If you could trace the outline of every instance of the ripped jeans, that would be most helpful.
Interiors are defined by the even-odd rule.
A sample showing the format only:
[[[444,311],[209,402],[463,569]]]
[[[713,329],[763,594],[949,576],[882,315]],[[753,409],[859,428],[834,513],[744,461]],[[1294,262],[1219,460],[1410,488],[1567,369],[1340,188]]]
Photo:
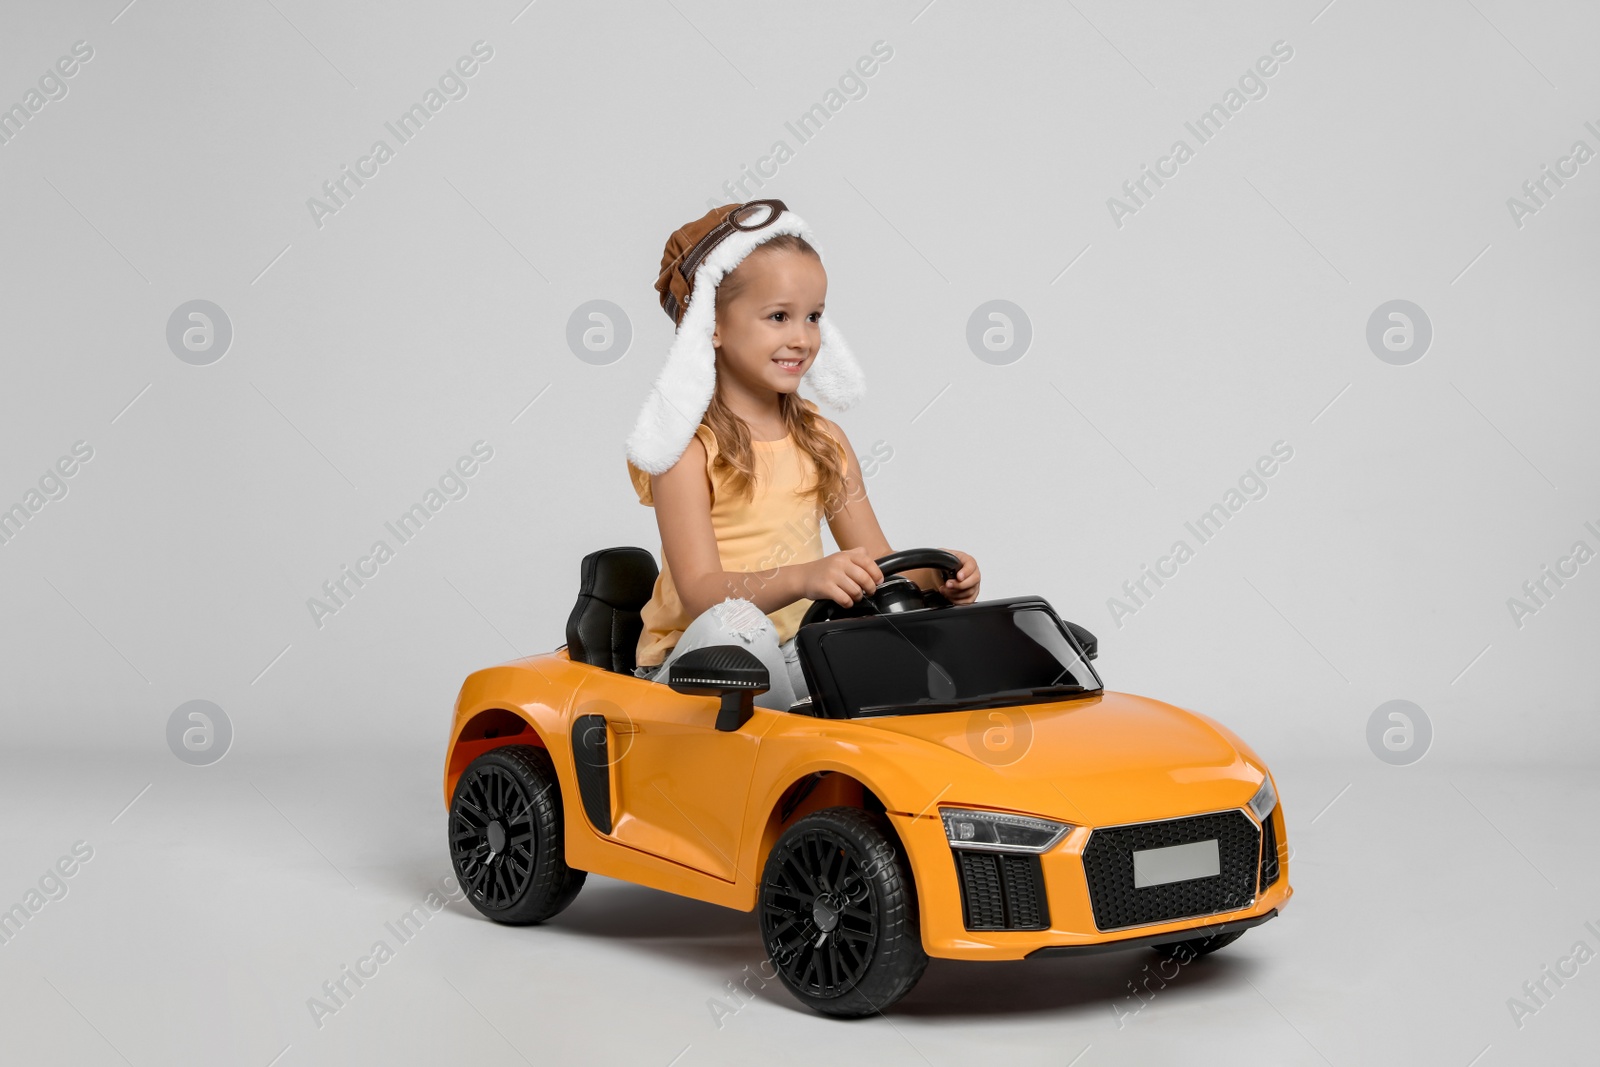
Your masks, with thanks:
[[[794,638],[779,644],[775,627],[767,615],[749,600],[730,598],[712,606],[694,619],[659,666],[635,667],[635,676],[665,682],[666,674],[677,657],[693,649],[714,645],[731,644],[745,647],[766,666],[770,680],[770,690],[755,697],[754,704],[765,708],[787,711],[794,702],[810,695],[799,662]]]

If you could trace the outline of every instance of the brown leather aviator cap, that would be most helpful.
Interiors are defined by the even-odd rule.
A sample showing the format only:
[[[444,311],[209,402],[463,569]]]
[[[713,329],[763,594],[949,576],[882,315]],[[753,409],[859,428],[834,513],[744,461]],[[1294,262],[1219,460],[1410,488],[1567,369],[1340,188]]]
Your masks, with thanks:
[[[735,230],[752,231],[771,225],[787,208],[781,200],[766,199],[716,207],[702,217],[675,230],[666,242],[661,267],[655,286],[659,293],[661,306],[676,325],[680,324],[693,288],[695,272],[707,254]]]

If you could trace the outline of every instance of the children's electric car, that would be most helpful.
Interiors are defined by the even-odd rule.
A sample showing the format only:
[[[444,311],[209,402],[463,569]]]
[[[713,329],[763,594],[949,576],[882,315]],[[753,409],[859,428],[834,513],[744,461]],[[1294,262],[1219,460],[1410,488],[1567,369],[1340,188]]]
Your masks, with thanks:
[[[939,549],[908,550],[877,560],[886,580],[852,608],[814,601],[796,635],[809,696],[782,712],[752,705],[770,683],[763,664],[742,645],[720,645],[683,653],[660,681],[632,674],[643,608],[658,573],[654,557],[640,548],[612,548],[586,556],[564,647],[475,672],[465,680],[456,705],[443,781],[453,867],[475,908],[498,923],[538,924],[570,905],[589,871],[756,914],[765,950],[788,990],[822,1014],[858,1017],[886,1008],[914,987],[930,958],[1021,959],[1147,947],[1182,960],[1215,950],[1278,914],[1290,897],[1284,818],[1268,768],[1237,736],[1210,718],[1148,698],[1105,690],[1094,668],[1097,640],[1033,595],[955,605],[897,572],[928,566],[953,576],[960,561]]]

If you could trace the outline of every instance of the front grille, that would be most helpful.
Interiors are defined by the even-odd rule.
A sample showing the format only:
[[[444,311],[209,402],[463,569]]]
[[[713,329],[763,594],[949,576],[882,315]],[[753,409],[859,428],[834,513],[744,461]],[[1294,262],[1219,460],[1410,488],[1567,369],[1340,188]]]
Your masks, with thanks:
[[[1035,930],[1049,928],[1049,917],[1039,856],[954,849],[963,904],[964,923],[968,930]]]
[[[1272,812],[1262,824],[1262,845],[1260,869],[1260,891],[1264,892],[1277,881],[1281,870],[1279,850]]]
[[[1097,929],[1106,930],[1206,915],[1245,907],[1253,901],[1262,837],[1255,823],[1241,811],[1235,810],[1170,820],[1094,830],[1084,851],[1083,862]],[[1218,841],[1219,875],[1139,888],[1134,885],[1133,852],[1210,840]]]

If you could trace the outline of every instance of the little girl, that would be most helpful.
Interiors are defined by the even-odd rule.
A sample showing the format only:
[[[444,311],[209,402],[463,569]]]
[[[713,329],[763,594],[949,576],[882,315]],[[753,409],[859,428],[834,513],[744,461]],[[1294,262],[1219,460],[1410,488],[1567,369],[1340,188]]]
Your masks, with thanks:
[[[884,579],[874,560],[892,552],[867,498],[860,466],[844,432],[797,392],[804,379],[834,408],[847,409],[864,392],[861,371],[838,331],[823,315],[827,279],[808,227],[777,199],[719,207],[674,232],[668,240],[656,286],[664,309],[678,326],[673,345],[627,444],[629,472],[641,503],[655,508],[662,541],[662,568],[642,615],[644,626],[636,652],[637,676],[663,679],[674,658],[693,648],[726,643],[745,646],[767,666],[771,688],[754,702],[781,711],[808,694],[795,650],[795,632],[812,600],[826,598],[848,608]],[[972,555],[952,552],[962,562],[958,574],[941,585],[937,570],[910,570],[906,575],[923,588],[936,588],[955,604],[978,598],[980,574]],[[824,516],[841,551],[824,556],[819,521]]]

